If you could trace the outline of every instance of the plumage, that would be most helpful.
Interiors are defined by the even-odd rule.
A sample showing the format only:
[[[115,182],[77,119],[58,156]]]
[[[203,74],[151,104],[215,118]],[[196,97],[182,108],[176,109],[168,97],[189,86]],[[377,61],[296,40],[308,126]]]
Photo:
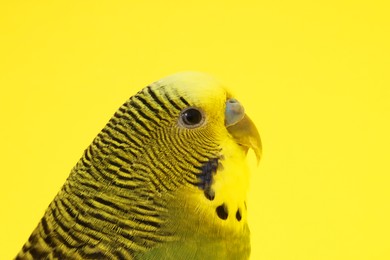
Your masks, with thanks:
[[[257,130],[244,111],[243,107],[222,84],[209,75],[195,72],[184,72],[167,77],[144,88],[122,105],[85,151],[82,157],[72,170],[65,184],[49,206],[39,224],[21,250],[16,259],[190,259],[248,259],[250,252],[250,238],[247,220],[246,195],[249,185],[249,172],[245,159],[248,148],[253,148],[259,160],[261,149],[261,143]]]

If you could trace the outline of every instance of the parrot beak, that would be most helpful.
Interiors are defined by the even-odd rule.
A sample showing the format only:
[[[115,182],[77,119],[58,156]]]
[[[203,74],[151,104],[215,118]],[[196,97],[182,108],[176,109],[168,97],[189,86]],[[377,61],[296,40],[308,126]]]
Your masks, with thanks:
[[[261,157],[262,147],[260,136],[258,132],[256,127],[250,118],[246,115],[243,107],[237,100],[232,98],[227,100],[226,104],[225,117],[225,125],[228,131],[234,139],[243,149],[246,154],[251,147],[254,151],[257,159],[257,163],[259,163]]]

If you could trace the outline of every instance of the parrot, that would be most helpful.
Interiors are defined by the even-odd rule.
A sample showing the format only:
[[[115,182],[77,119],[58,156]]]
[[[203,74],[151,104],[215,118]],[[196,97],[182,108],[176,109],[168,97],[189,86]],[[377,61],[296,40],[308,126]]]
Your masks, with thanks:
[[[207,73],[187,71],[173,74],[148,85],[132,96],[120,107],[84,152],[81,158],[72,169],[63,186],[49,205],[40,221],[15,259],[249,259],[251,250],[250,233],[248,224],[247,197],[250,181],[250,169],[247,158],[248,150],[253,149],[258,164],[262,151],[261,139],[256,126],[246,113],[244,107],[217,78]]]

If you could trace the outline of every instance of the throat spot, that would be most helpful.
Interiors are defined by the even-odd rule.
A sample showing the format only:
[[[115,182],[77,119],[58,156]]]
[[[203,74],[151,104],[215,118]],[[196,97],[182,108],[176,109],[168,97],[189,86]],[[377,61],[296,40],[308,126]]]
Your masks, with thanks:
[[[214,177],[218,170],[223,170],[223,166],[219,160],[219,158],[213,158],[206,162],[201,168],[201,172],[198,176],[198,188],[199,188],[204,191],[204,195],[207,199],[211,201],[214,200],[215,196],[215,192],[212,188],[213,181]]]
[[[203,190],[203,193],[206,199],[213,202],[217,195],[215,189],[212,187],[214,183],[214,177],[217,175],[218,171],[222,171],[224,168],[221,162],[220,158],[213,158],[206,162],[201,168],[201,172],[198,176],[198,181],[197,185],[199,189]],[[229,211],[229,203],[226,201],[221,201],[217,200],[220,202],[215,201],[214,206],[212,206],[216,216],[218,218],[222,221],[225,221],[231,218],[238,222],[242,222],[243,214],[246,210],[246,204],[245,200],[241,205],[233,206]]]

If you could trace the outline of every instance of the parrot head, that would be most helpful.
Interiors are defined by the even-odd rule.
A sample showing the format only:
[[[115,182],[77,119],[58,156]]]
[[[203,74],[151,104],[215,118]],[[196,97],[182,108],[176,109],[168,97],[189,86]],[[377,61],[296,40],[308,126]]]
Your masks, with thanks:
[[[169,89],[176,94],[169,97],[167,95],[168,100],[176,102],[176,107],[181,109],[177,122],[177,127],[189,132],[193,132],[193,136],[200,138],[205,135],[218,142],[222,139],[226,138],[227,133],[239,145],[241,146],[243,151],[247,152],[249,148],[252,148],[256,155],[258,163],[261,157],[261,140],[258,132],[255,126],[249,117],[245,114],[245,110],[242,104],[232,96],[228,89],[221,84],[217,79],[208,74],[196,72],[183,72],[172,75],[152,84],[157,88],[164,88],[167,93]]]
[[[247,229],[246,196],[249,186],[249,172],[245,159],[248,149],[253,149],[259,162],[261,155],[261,142],[259,134],[254,124],[246,113],[244,107],[231,93],[227,88],[216,79],[208,74],[196,72],[182,72],[164,78],[150,85],[135,96],[134,102],[141,100],[143,105],[136,105],[149,117],[155,121],[154,133],[150,140],[159,140],[150,142],[150,154],[154,154],[153,159],[149,162],[156,165],[155,173],[152,177],[152,184],[161,191],[173,190],[174,197],[168,204],[170,214],[179,214],[183,212],[194,217],[195,221],[176,220],[169,226],[169,230],[176,229],[192,230],[193,222],[198,223],[196,229],[198,234],[203,232],[205,236],[211,232],[225,236],[235,236],[232,234],[240,234]],[[207,219],[209,225],[204,225],[201,219]]]

